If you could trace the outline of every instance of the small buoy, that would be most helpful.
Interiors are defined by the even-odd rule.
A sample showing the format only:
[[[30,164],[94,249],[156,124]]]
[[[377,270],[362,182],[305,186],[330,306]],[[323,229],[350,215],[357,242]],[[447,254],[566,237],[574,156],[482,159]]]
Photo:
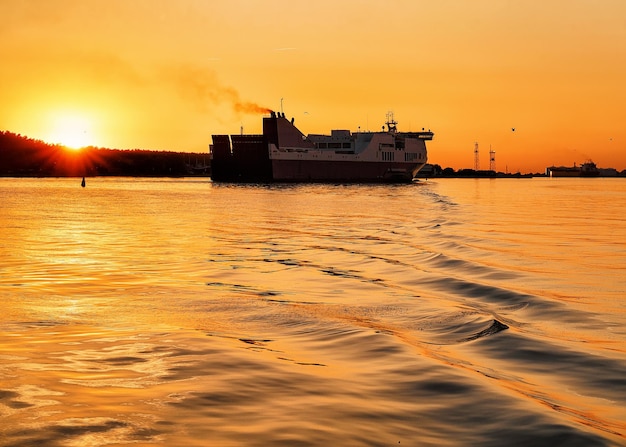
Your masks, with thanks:
[[[81,187],[83,187],[83,189],[86,185],[85,177],[82,178]]]

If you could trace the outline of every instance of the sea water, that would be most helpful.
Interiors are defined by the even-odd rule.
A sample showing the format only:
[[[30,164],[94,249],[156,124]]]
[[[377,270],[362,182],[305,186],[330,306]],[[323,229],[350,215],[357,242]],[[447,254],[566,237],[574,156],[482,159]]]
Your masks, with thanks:
[[[0,446],[95,446],[264,446],[268,445],[425,446],[608,446],[626,443],[626,179],[436,179],[405,185],[255,185],[215,184],[206,179],[88,178],[84,189],[78,179],[0,179]]]

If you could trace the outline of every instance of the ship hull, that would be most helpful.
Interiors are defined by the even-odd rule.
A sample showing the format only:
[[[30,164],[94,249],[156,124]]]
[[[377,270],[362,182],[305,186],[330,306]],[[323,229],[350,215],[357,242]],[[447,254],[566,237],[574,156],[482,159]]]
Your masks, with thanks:
[[[579,169],[550,169],[549,172],[550,177],[580,177],[581,173]]]
[[[272,176],[274,181],[283,182],[341,182],[386,183],[411,182],[423,164],[418,165],[403,163],[354,161],[325,161],[303,160],[272,160]]]

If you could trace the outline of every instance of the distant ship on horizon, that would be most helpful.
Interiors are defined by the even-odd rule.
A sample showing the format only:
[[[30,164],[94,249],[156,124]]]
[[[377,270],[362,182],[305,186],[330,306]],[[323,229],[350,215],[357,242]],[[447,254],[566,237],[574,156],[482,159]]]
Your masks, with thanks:
[[[588,161],[577,167],[575,163],[573,167],[558,166],[560,167],[552,166],[546,168],[546,175],[550,177],[596,177],[600,175],[600,172],[597,167],[596,164],[591,161]]]
[[[304,135],[294,124],[294,119],[288,120],[283,113],[270,111],[269,116],[263,117],[263,133],[256,135],[213,135],[210,147],[211,157],[211,176],[213,181],[234,182],[359,182],[364,183],[411,182],[427,161],[426,141],[432,140],[434,134],[430,130],[417,132],[399,132],[392,113],[388,112],[386,122],[381,131],[352,132],[348,130],[332,130],[330,135],[314,134]]]

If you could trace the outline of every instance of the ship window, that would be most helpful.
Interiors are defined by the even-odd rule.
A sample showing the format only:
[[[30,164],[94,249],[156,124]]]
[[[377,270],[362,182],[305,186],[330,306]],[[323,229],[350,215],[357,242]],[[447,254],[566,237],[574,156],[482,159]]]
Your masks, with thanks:
[[[341,143],[337,142],[332,142],[328,143],[328,148],[331,149],[340,149],[341,147]]]
[[[386,151],[382,152],[382,160],[385,161],[393,161],[395,158],[395,153],[393,152],[384,152]]]
[[[342,146],[345,149],[349,149],[351,148],[351,144],[348,142],[344,142]]]
[[[321,142],[317,143],[318,150],[319,149],[326,149],[327,147],[327,143],[323,142]]]

